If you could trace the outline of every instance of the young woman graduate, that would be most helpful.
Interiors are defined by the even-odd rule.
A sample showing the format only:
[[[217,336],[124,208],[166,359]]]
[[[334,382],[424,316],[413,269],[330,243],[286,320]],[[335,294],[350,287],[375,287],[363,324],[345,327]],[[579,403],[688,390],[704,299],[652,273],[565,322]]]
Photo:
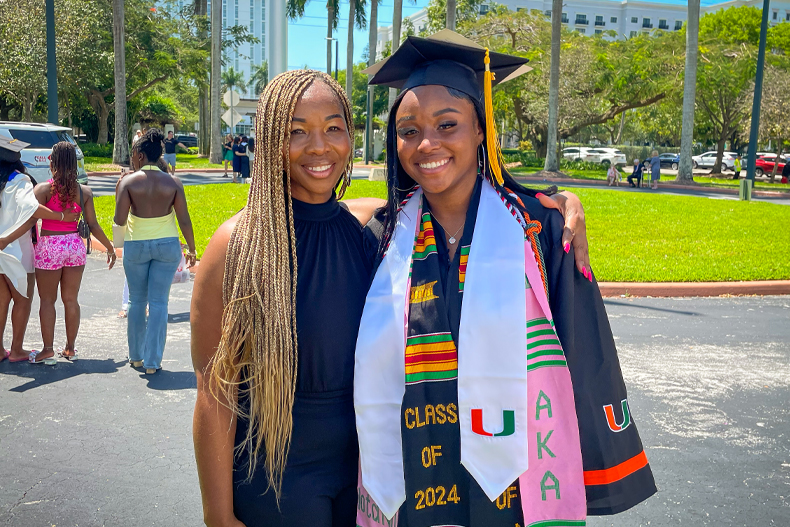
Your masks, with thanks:
[[[191,313],[193,363],[196,371],[198,393],[195,407],[193,433],[206,524],[228,526],[353,527],[357,501],[358,450],[353,401],[353,369],[357,332],[370,280],[372,263],[364,250],[362,225],[384,200],[350,200],[338,203],[350,181],[353,157],[353,121],[349,102],[341,86],[324,73],[297,69],[277,76],[267,86],[259,100],[255,129],[257,144],[247,207],[217,230],[204,254],[196,276]],[[574,242],[586,247],[581,210],[577,201],[570,201],[565,215],[576,222]]]
[[[601,295],[591,275],[585,280],[574,270],[573,253],[563,250],[561,215],[540,205],[535,192],[516,183],[503,168],[493,121],[491,86],[527,72],[526,59],[491,52],[447,29],[428,39],[409,37],[389,59],[371,68],[371,83],[403,89],[390,111],[388,123],[387,158],[389,199],[385,215],[369,225],[379,256],[361,321],[356,351],[354,394],[361,462],[357,524],[419,527],[584,526],[586,515],[614,514],[635,505],[657,491],[628,405],[626,392]]]

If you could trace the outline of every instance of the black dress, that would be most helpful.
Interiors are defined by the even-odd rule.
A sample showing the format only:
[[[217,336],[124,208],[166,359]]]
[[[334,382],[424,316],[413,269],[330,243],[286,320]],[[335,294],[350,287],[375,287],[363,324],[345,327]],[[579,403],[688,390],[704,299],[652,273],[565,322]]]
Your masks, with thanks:
[[[283,482],[279,512],[273,491],[267,491],[267,481],[261,460],[251,482],[244,482],[247,475],[247,459],[244,454],[234,462],[234,510],[236,517],[248,527],[351,527],[355,526],[358,449],[353,402],[353,375],[355,346],[371,270],[362,245],[362,227],[354,217],[333,198],[328,203],[313,205],[293,200],[298,265],[297,292],[298,369],[292,440]],[[246,434],[247,422],[238,420],[235,443],[240,445]]]

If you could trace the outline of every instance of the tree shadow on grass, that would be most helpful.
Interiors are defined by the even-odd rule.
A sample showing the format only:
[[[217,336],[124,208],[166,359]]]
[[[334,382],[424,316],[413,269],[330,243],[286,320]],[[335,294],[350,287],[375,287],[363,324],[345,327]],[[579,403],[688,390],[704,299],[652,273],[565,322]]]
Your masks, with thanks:
[[[34,388],[73,378],[81,375],[98,374],[109,374],[116,373],[120,367],[128,363],[124,360],[118,362],[111,359],[81,359],[74,362],[58,361],[56,366],[49,366],[42,364],[31,364],[26,362],[18,363],[10,363],[6,361],[0,363],[0,374],[31,378],[27,383],[10,389],[9,391],[22,393]]]

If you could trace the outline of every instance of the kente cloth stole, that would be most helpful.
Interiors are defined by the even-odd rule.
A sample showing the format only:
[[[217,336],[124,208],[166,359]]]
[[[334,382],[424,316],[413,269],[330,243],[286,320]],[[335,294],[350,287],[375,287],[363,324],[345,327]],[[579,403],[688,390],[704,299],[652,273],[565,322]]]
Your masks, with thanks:
[[[531,288],[529,284],[543,284],[529,236],[525,236],[535,224],[516,211],[487,181],[483,183],[472,245],[464,268],[464,294],[457,350],[458,404],[461,439],[461,462],[492,502],[518,478],[526,527],[585,525],[586,503],[578,428],[570,376],[553,324],[543,286]],[[357,523],[362,526],[393,525],[392,519],[405,498],[400,412],[406,383],[452,374],[450,357],[441,356],[434,371],[408,366],[408,333],[412,258],[418,259],[421,193],[418,189],[400,211],[391,243],[369,290],[359,332],[355,363],[355,402],[361,466],[360,497]]]

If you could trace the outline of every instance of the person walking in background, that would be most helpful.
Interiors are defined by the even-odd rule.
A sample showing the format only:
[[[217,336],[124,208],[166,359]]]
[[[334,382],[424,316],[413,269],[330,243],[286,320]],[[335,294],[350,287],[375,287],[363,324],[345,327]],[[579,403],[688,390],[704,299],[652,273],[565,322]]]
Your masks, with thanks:
[[[734,172],[733,179],[736,180],[740,179],[740,176],[742,168],[742,159],[740,155],[741,154],[737,154],[735,159],[734,162],[734,168],[733,166]]]
[[[241,136],[234,136],[233,143],[231,148],[233,157],[232,162],[233,172],[233,176],[232,183],[238,183],[237,178],[239,177],[241,164],[240,157],[237,155],[239,146],[241,141]]]
[[[223,152],[224,168],[225,172],[223,176],[225,178],[229,177],[228,176],[227,172],[228,168],[228,163],[231,163],[231,167],[232,169],[234,156],[233,149],[233,137],[230,133],[225,136],[225,140],[223,144]]]
[[[241,136],[240,141],[234,149],[235,154],[239,160],[239,174],[240,182],[243,183],[249,178],[250,166],[247,147],[248,145],[246,136]]]
[[[613,186],[611,185],[617,186],[621,178],[620,173],[615,164],[610,164],[607,174],[607,182],[608,186]]]
[[[132,139],[132,146],[142,135],[142,131],[138,129]]]
[[[177,145],[187,150],[187,147],[174,138],[174,133],[170,130],[167,134],[167,139],[164,140],[165,154],[161,157],[163,157],[168,166],[168,170],[171,175],[175,175],[176,161],[176,153]]]
[[[162,132],[156,128],[148,130],[135,145],[131,154],[131,163],[136,172],[121,179],[116,187],[115,223],[127,227],[124,239],[124,269],[129,287],[129,300],[127,332],[130,364],[137,368],[144,366],[146,374],[153,374],[160,369],[166,340],[169,293],[174,274],[181,260],[182,254],[176,219],[189,249],[186,258],[188,266],[194,265],[196,258],[194,237],[183,186],[179,179],[160,170],[155,164],[162,154]],[[150,308],[146,322],[146,306]]]
[[[650,160],[651,174],[651,189],[656,190],[658,189],[658,182],[660,179],[660,161],[659,154],[657,150],[653,150],[651,156]]]
[[[34,195],[34,180],[26,173],[26,169],[21,160],[21,150],[31,145],[18,140],[13,140],[0,136],[0,341],[3,337],[10,305],[13,300],[12,319],[12,344],[10,350],[0,345],[0,362],[7,359],[11,362],[20,362],[29,360],[29,353],[23,350],[23,341],[29,318],[35,282],[34,251],[32,232],[37,219],[76,221],[80,216],[73,211],[55,212],[40,204]]]
[[[643,178],[643,165],[638,158],[635,158],[633,168],[632,174],[627,177],[627,181],[632,188],[641,187],[641,183]],[[637,180],[635,185],[634,180]]]
[[[247,182],[249,183],[250,181],[249,177],[251,177],[252,171],[254,164],[253,165],[255,154],[255,140],[252,136],[248,140],[247,150],[247,154],[249,161],[249,166],[248,170],[249,170]]]
[[[59,356],[72,361],[79,357],[75,345],[80,323],[80,310],[78,295],[86,261],[86,247],[78,231],[78,221],[64,221],[42,219],[40,236],[35,247],[35,268],[40,304],[40,318],[43,347],[41,351],[31,351],[29,361],[33,363],[40,363],[54,356],[54,334],[56,319],[55,303],[59,292],[65,309],[66,344]],[[114,247],[97,221],[92,192],[88,185],[80,185],[77,180],[77,161],[75,145],[63,140],[53,146],[50,166],[53,178],[36,186],[34,190],[38,202],[57,212],[72,210],[82,214],[90,229],[90,233],[108,250],[107,257],[108,268],[112,269],[116,259]]]

